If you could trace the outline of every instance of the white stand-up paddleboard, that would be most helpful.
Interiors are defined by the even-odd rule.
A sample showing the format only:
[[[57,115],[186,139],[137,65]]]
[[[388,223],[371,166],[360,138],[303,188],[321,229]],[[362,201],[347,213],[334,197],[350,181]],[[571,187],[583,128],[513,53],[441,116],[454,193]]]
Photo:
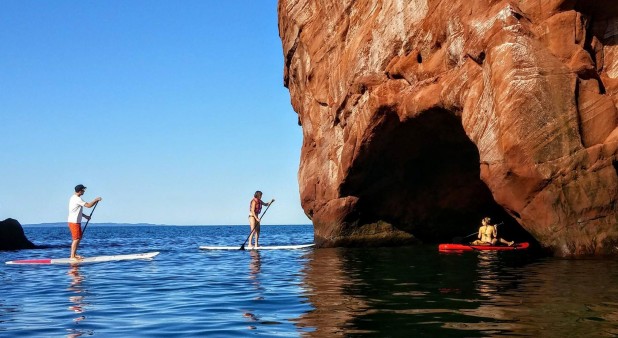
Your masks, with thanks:
[[[21,260],[7,261],[6,264],[83,264],[103,262],[126,260],[145,259],[151,259],[160,253],[158,252],[150,252],[148,253],[131,254],[123,255],[97,256],[93,257],[89,257],[79,260],[71,260],[68,258],[51,258],[33,259]]]
[[[302,245],[292,245],[274,246],[270,246],[248,247],[246,244],[244,248],[246,250],[279,250],[302,249],[312,247],[315,245],[313,244],[304,244]],[[199,249],[206,250],[239,250],[241,246],[200,246]]]

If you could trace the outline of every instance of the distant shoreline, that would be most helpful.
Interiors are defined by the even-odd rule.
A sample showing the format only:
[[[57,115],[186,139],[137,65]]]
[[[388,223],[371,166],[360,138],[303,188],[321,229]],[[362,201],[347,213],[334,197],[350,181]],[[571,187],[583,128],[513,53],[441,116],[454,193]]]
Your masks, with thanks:
[[[247,224],[209,224],[201,225],[197,224],[189,225],[158,224],[143,223],[89,223],[89,225],[93,226],[158,226],[176,226],[180,227],[203,226],[250,226]],[[55,222],[53,223],[24,224],[21,226],[25,228],[44,227],[66,227],[68,223],[64,222]],[[266,224],[262,226],[310,226],[313,224]]]

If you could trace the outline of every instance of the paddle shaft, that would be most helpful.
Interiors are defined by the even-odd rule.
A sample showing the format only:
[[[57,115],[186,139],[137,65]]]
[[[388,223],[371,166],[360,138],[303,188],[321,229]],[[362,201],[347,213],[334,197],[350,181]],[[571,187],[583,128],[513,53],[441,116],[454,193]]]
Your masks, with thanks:
[[[467,238],[476,234],[478,234],[478,231],[475,231],[475,232],[468,235],[462,238]]]
[[[242,250],[244,250],[245,245],[248,240],[251,236],[257,227],[257,226],[252,229],[249,235],[245,241],[243,243],[239,249]],[[260,217],[260,222],[266,213],[273,201],[271,201],[267,207],[262,215],[261,219]]]
[[[461,238],[460,239],[460,240],[463,239],[470,237],[474,235],[478,234],[478,231],[476,231],[468,235]],[[504,222],[501,222],[495,225],[496,227],[500,225],[504,224]],[[456,237],[453,239],[457,238],[459,237]],[[452,241],[456,242],[455,240]]]
[[[95,210],[98,204],[98,201],[96,201],[92,211],[89,216],[89,218],[86,223],[82,231],[82,239],[85,232],[87,226],[89,222],[91,217]]]

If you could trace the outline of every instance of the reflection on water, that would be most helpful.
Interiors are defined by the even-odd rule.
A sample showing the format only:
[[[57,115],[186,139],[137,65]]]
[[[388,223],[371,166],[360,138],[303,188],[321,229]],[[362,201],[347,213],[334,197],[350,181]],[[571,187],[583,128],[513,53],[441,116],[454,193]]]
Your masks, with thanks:
[[[70,278],[69,286],[67,289],[71,294],[69,297],[70,306],[67,308],[78,316],[73,319],[74,324],[68,331],[67,337],[78,337],[85,334],[92,334],[93,331],[83,330],[77,326],[82,321],[86,319],[85,312],[88,304],[85,301],[87,291],[83,285],[85,278],[84,276],[80,274],[79,265],[75,264],[71,265],[67,273]]]
[[[255,301],[259,301],[264,299],[263,295],[264,289],[260,282],[261,264],[261,258],[259,250],[248,250],[251,257],[249,265],[249,277],[251,281],[250,283],[257,292],[258,296],[254,298]],[[243,317],[253,323],[247,327],[249,328],[247,329],[254,330],[258,329],[254,324],[259,321],[259,318],[255,315],[253,310],[243,312]]]
[[[259,274],[261,271],[261,258],[259,250],[250,250],[249,252],[251,257],[249,271],[250,269],[250,275],[252,280],[255,287],[259,289],[260,287],[259,279],[257,278]]]
[[[316,309],[314,311],[303,314],[298,321],[298,325],[303,328],[314,328],[315,331],[306,333],[307,336],[324,337],[339,335],[346,333],[360,333],[353,329],[353,320],[359,313],[366,313],[369,307],[363,298],[349,292],[354,283],[360,283],[360,278],[356,277],[354,271],[346,268],[343,249],[317,249],[308,254],[309,260],[305,268],[307,296]]]
[[[79,273],[79,265],[74,265],[69,268],[68,275],[71,277],[71,281],[68,290],[76,294],[75,296],[70,296],[69,301],[74,304],[70,306],[69,305],[69,309],[76,313],[80,314],[84,312],[84,294],[85,290],[81,285],[85,278]],[[82,315],[75,319],[75,321],[80,321],[86,318]]]
[[[304,269],[306,295],[316,310],[302,314],[297,323],[298,328],[314,328],[303,335],[310,337],[365,335],[385,337],[409,336],[460,337],[520,336],[535,337],[589,337],[618,335],[618,262],[610,260],[562,260],[551,258],[537,258],[518,252],[475,252],[463,254],[437,254],[434,248],[380,248],[376,249],[319,249],[308,254],[309,261]]]
[[[93,227],[88,239],[96,242],[83,247],[85,255],[157,251],[163,252],[152,261],[131,261],[75,266],[0,266],[0,337],[22,337],[92,336],[111,337],[242,337],[257,335],[265,337],[557,337],[613,337],[618,335],[618,261],[614,259],[600,260],[567,260],[535,257],[529,252],[474,252],[458,254],[440,254],[435,246],[418,246],[407,248],[276,250],[268,251],[201,251],[196,246],[210,243],[224,245],[236,237],[239,243],[246,238],[246,230],[238,227],[174,227],[125,226],[119,227]],[[305,243],[313,236],[310,226],[272,226],[268,244]],[[42,252],[0,252],[0,262],[31,256],[64,257],[66,248]],[[66,228],[37,229],[39,238],[47,232],[51,235],[41,242],[66,243]]]

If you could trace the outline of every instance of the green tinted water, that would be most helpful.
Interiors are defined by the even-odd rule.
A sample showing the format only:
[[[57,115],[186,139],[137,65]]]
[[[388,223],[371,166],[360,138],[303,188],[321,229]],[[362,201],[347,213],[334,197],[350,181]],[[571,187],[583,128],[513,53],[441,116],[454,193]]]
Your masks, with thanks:
[[[618,263],[613,260],[566,260],[551,258],[536,258],[526,252],[472,252],[461,254],[440,254],[434,246],[366,249],[323,249],[312,252],[305,270],[307,283],[311,290],[310,300],[316,311],[302,315],[298,323],[317,328],[315,336],[344,335],[348,336],[411,337],[482,337],[505,336],[550,337],[597,337],[618,335]]]

